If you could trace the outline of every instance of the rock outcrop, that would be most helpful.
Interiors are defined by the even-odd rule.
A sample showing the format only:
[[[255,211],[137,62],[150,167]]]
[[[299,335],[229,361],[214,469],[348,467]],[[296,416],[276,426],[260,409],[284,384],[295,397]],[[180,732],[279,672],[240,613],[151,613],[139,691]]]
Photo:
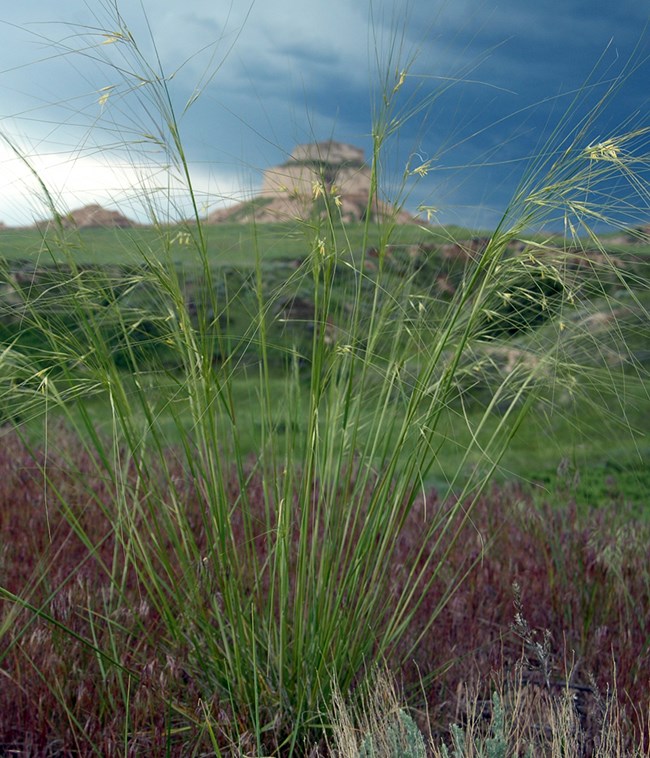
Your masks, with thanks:
[[[285,221],[293,219],[307,219],[316,214],[325,214],[328,205],[347,222],[364,220],[368,211],[371,182],[371,171],[366,162],[363,150],[354,146],[332,141],[298,145],[284,164],[265,170],[260,193],[250,201],[215,211],[207,217],[207,223],[234,221],[245,223],[254,220],[258,223]],[[403,211],[398,211],[388,203],[376,199],[371,208],[372,218],[397,216],[398,223],[414,222],[413,216]]]
[[[81,229],[88,228],[130,228],[136,226],[135,222],[115,211],[108,210],[97,204],[90,204],[81,208],[74,210],[62,217],[62,223],[64,227]]]

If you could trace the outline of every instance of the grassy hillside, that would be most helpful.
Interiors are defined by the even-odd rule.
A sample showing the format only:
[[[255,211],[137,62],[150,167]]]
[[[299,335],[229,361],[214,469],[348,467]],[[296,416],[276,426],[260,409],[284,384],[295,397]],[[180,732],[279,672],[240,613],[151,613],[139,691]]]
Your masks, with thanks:
[[[119,265],[140,262],[140,250],[169,258],[179,264],[191,263],[195,254],[187,252],[191,245],[191,235],[196,234],[196,229],[190,225],[179,225],[160,229],[150,227],[68,230],[61,233],[52,227],[39,229],[5,229],[0,231],[0,256],[8,261],[47,265],[53,262],[64,262],[71,251],[77,264],[90,265]],[[310,231],[307,225],[286,222],[252,227],[248,224],[228,223],[203,227],[210,261],[215,265],[253,266],[258,254],[266,261],[296,259],[303,259],[308,253]],[[436,231],[424,231],[417,225],[400,227],[393,240],[394,244],[414,244],[433,236],[445,238],[460,231],[453,228]],[[359,250],[364,236],[363,223],[340,225],[336,233],[342,247],[347,245],[351,250]],[[371,236],[370,243],[376,246],[380,245],[382,232],[376,228]]]
[[[0,292],[0,333],[5,343],[25,346],[35,369],[39,364],[43,330],[52,318],[74,330],[78,314],[69,312],[67,297],[74,268],[95,289],[107,315],[99,325],[110,345],[116,365],[128,374],[134,357],[153,396],[157,397],[162,425],[181,375],[165,339],[164,303],[154,297],[142,275],[143,259],[171,263],[180,281],[184,299],[196,322],[206,302],[218,302],[218,313],[212,307],[202,316],[220,325],[214,339],[215,360],[232,365],[237,407],[255,408],[255,379],[261,357],[254,334],[257,322],[259,288],[269,304],[265,356],[280,391],[272,392],[275,435],[285,434],[282,382],[286,363],[296,357],[304,373],[310,364],[310,345],[317,325],[306,260],[310,254],[308,228],[297,223],[251,227],[229,224],[205,227],[212,292],[206,291],[199,264],[192,252],[191,228],[92,229],[43,234],[36,230],[4,231],[0,236],[5,284]],[[602,299],[601,316],[591,314],[593,336],[585,332],[581,341],[590,346],[598,339],[594,376],[606,365],[624,382],[624,397],[612,389],[608,398],[599,394],[591,400],[574,401],[568,392],[539,402],[539,415],[532,414],[518,432],[497,473],[502,480],[515,476],[551,489],[557,485],[556,469],[569,465],[576,480],[575,496],[585,504],[606,501],[611,497],[646,500],[648,446],[644,436],[646,419],[650,414],[647,383],[616,357],[614,348],[598,337],[602,324],[616,308],[629,310],[629,322],[619,321],[637,368],[648,365],[650,337],[643,320],[626,301],[632,296],[645,303],[648,267],[644,246],[616,244],[612,252],[617,265],[589,296]],[[431,316],[442,313],[489,237],[460,229],[407,226],[392,230],[390,250],[381,263],[385,295],[409,278],[412,302],[426,303]],[[443,487],[461,463],[466,472],[476,465],[481,454],[462,460],[490,390],[489,370],[473,377],[462,404],[451,404],[441,418],[439,440],[454,439],[435,460],[427,483]],[[329,338],[341,340],[355,286],[354,261],[362,259],[363,225],[339,227],[334,231],[351,266],[341,268],[332,282]],[[546,316],[530,312],[532,329],[515,321],[506,309],[488,328],[484,361],[506,362],[536,339],[544,338]],[[256,452],[263,423],[253,410],[243,421],[240,443],[247,453]],[[111,417],[105,394],[100,392],[84,403],[99,429],[107,426]],[[380,261],[371,249],[363,265],[368,309]],[[528,279],[512,312],[521,322],[529,296],[538,296],[536,282]],[[37,297],[37,308],[26,320],[20,301]],[[137,324],[128,334],[128,344],[120,333],[122,319]],[[172,416],[167,422],[170,445],[179,442]],[[588,265],[578,273],[578,287],[586,288],[590,269]],[[379,245],[387,229],[374,228],[369,237]],[[499,411],[496,407],[493,420],[482,426],[486,435],[498,424]],[[585,252],[585,260],[602,258],[602,251]],[[515,244],[511,256],[520,255],[521,243]],[[601,413],[607,404],[609,421]],[[576,343],[571,350],[586,349]],[[372,416],[371,400],[366,413]]]

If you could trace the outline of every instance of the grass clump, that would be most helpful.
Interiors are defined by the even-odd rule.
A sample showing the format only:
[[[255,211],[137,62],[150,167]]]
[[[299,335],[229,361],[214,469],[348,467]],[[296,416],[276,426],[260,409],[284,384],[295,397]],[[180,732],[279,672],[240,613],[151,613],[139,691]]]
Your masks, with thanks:
[[[463,726],[452,724],[449,730],[449,742],[431,742],[431,755],[435,758],[505,758],[510,756],[556,758],[564,756],[591,756],[637,758],[645,754],[643,743],[630,746],[625,730],[625,720],[621,721],[619,712],[609,703],[602,712],[597,723],[586,729],[579,714],[574,693],[567,681],[566,689],[553,693],[546,690],[534,690],[516,679],[506,689],[494,690],[491,700],[485,702],[475,695],[469,695]]]
[[[353,713],[340,693],[335,693],[332,703],[332,746],[333,754],[353,758],[375,758],[379,756],[394,757],[423,758],[427,756],[425,741],[413,718],[401,704],[392,678],[386,670],[377,669],[366,684],[367,688],[358,707]]]
[[[122,548],[105,514],[113,507],[112,492],[95,461],[67,431],[57,431],[58,448],[48,451],[48,487],[43,487],[42,466],[47,452],[28,448],[18,438],[6,436],[1,463],[2,556],[5,597],[30,596],[30,607],[5,602],[2,631],[7,647],[2,664],[8,686],[0,691],[0,731],[6,744],[23,746],[26,734],[37,753],[44,750],[53,734],[67,745],[79,744],[106,752],[116,739],[154,754],[196,748],[255,754],[253,730],[244,726],[223,690],[204,688],[194,645],[173,643],[166,630],[169,623],[151,601],[135,570],[120,558],[124,571],[118,596],[106,568]],[[515,724],[523,723],[531,692],[546,692],[551,703],[579,694],[584,744],[593,744],[602,709],[595,692],[611,693],[604,705],[616,718],[616,736],[625,749],[642,740],[647,719],[648,628],[642,612],[650,602],[646,555],[647,529],[630,514],[625,534],[615,525],[620,514],[604,510],[581,516],[576,508],[559,509],[555,504],[540,510],[521,488],[487,492],[473,508],[473,524],[465,524],[441,571],[388,662],[411,702],[418,706],[426,695],[427,717],[418,716],[419,729],[438,746],[453,722],[468,728],[468,702],[476,700],[475,728],[483,728],[485,707],[495,690],[491,672],[520,672],[511,682],[497,689]],[[392,561],[393,586],[384,600],[389,609],[407,585],[413,552],[431,549],[422,543],[422,511],[424,500],[406,520]],[[170,449],[169,475],[177,481],[188,522],[195,525],[199,547],[205,544],[199,527],[204,509],[202,498],[187,476],[181,461]],[[265,507],[263,482],[248,463],[247,493],[256,544],[263,550]],[[201,598],[220,609],[222,601],[213,571],[203,560],[195,569]],[[357,750],[380,723],[386,725],[404,705],[398,696],[381,717],[353,723]],[[235,506],[241,497],[234,470],[226,486],[233,514],[232,537],[244,551],[249,538]],[[141,549],[155,557],[165,548],[176,564],[172,542],[160,545],[155,530],[140,528]],[[449,580],[470,562],[473,568],[430,626],[427,618],[446,598]],[[383,689],[371,680],[366,689],[348,688],[346,708],[354,710],[362,693],[379,696]],[[513,579],[521,584],[521,615],[529,625],[514,632]],[[446,508],[431,492],[425,504],[429,511]],[[191,629],[194,619],[181,608],[177,623]],[[519,687],[523,715],[512,704]],[[569,678],[566,661],[576,661]],[[545,652],[540,662],[537,642]],[[480,541],[491,545],[485,554]],[[551,634],[544,648],[546,628]]]
[[[605,213],[580,199],[587,177],[591,192],[617,172],[629,177],[624,148],[647,133],[616,137],[606,155],[584,145],[580,129],[534,162],[501,222],[484,244],[471,249],[450,290],[419,279],[417,258],[391,255],[396,216],[370,223],[383,180],[381,157],[413,108],[399,99],[404,73],[386,80],[374,131],[370,196],[360,245],[353,250],[334,195],[321,186],[318,212],[301,227],[305,253],[290,275],[269,282],[261,253],[244,276],[223,277],[215,270],[195,197],[168,77],[145,60],[120,13],[110,4],[112,25],[83,49],[124,77],[122,95],[156,120],[143,129],[193,197],[194,218],[181,229],[186,258],[192,257],[191,302],[185,270],[174,262],[179,229],[169,225],[170,194],[160,209],[154,191],[147,197],[157,237],[152,245],[132,237],[139,265],[128,270],[81,266],[74,255],[80,239],[63,226],[62,214],[43,185],[54,220],[40,254],[53,268],[33,286],[7,276],[10,299],[21,311],[19,334],[5,334],[2,343],[2,408],[15,430],[6,434],[3,528],[8,531],[2,597],[0,665],[12,691],[3,711],[6,749],[47,749],[50,739],[62,740],[66,751],[168,754],[211,750],[218,755],[299,755],[323,748],[332,708],[339,696],[354,698],[370,664],[382,660],[412,683],[417,662],[429,695],[451,684],[441,676],[459,651],[439,644],[468,636],[468,619],[484,619],[465,605],[487,596],[498,640],[503,631],[501,585],[521,573],[588,651],[600,613],[639,655],[619,670],[627,692],[638,691],[649,640],[635,603],[648,597],[647,570],[628,576],[639,557],[586,543],[567,515],[546,544],[548,518],[528,530],[502,527],[518,507],[503,496],[504,520],[496,523],[484,490],[530,411],[554,409],[559,395],[592,399],[611,385],[621,408],[628,385],[644,386],[644,367],[628,349],[606,283],[611,275],[630,296],[625,314],[647,314],[629,279],[613,267],[604,249],[597,260],[565,239],[516,247],[515,241],[560,209],[572,230]],[[421,742],[407,713],[398,707],[379,731],[371,718],[355,748],[361,754],[401,749],[421,756]],[[443,448],[457,444],[443,429],[450,415],[466,434],[456,468],[442,473],[438,493],[425,486]],[[490,562],[485,546],[511,540],[502,567]],[[615,371],[595,344],[615,344],[625,371]],[[591,580],[558,608],[576,570]],[[393,47],[385,71],[405,71]],[[99,429],[89,408],[102,402],[105,422]],[[597,335],[586,325],[605,310]],[[305,322],[299,339],[286,322]],[[477,518],[494,528],[482,533]],[[528,539],[539,552],[522,549]]]
[[[440,755],[444,758],[466,758],[471,755],[480,758],[506,758],[509,740],[505,728],[505,715],[503,706],[497,693],[492,696],[489,735],[479,741],[474,737],[468,737],[468,733],[475,734],[479,731],[474,724],[465,729],[454,723],[450,728],[453,749],[453,753],[449,752],[447,746],[443,743],[440,748]],[[524,758],[532,757],[532,747],[524,753]]]

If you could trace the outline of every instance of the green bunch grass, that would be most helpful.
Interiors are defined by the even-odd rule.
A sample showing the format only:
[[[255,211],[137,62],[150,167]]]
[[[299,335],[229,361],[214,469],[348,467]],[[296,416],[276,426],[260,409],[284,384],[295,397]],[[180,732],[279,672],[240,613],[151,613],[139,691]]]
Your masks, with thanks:
[[[121,109],[130,97],[154,118],[140,136],[159,149],[192,199],[193,219],[180,227],[200,294],[195,315],[189,311],[182,274],[174,259],[173,195],[145,194],[157,238],[145,246],[134,233],[138,266],[130,275],[77,265],[75,250],[83,239],[63,226],[63,215],[42,183],[55,222],[43,239],[42,262],[49,259],[60,277],[45,291],[16,286],[24,327],[40,335],[38,351],[28,356],[17,342],[2,345],[2,404],[18,427],[41,418],[45,441],[52,418],[60,417],[90,455],[111,497],[100,502],[115,548],[108,560],[88,537],[73,509],[60,502],[90,558],[100,561],[108,586],[103,617],[92,622],[107,627],[114,644],[103,650],[95,633],[82,641],[99,656],[105,677],[117,677],[119,695],[126,703],[140,675],[119,664],[117,612],[132,602],[126,586],[135,575],[139,592],[160,617],[159,648],[171,657],[185,655],[186,675],[197,681],[207,701],[213,695],[230,704],[236,725],[250,733],[258,756],[270,750],[296,755],[325,728],[337,692],[350,693],[371,664],[401,653],[405,662],[463,581],[463,572],[447,577],[448,589],[405,649],[401,647],[430,588],[445,570],[445,559],[517,432],[533,407],[554,407],[558,393],[640,384],[646,376],[618,339],[616,318],[607,336],[636,371],[623,377],[592,357],[593,336],[584,326],[597,301],[577,286],[576,255],[594,267],[593,288],[613,269],[605,253],[597,264],[575,248],[578,226],[598,245],[590,222],[603,220],[608,208],[579,199],[587,181],[592,199],[614,172],[632,176],[634,161],[625,146],[648,135],[642,128],[609,139],[604,147],[582,145],[582,132],[554,139],[528,174],[482,253],[468,263],[458,288],[448,301],[418,280],[416,267],[396,274],[390,260],[397,214],[414,172],[406,168],[394,216],[372,221],[383,183],[382,160],[394,134],[429,102],[400,108],[400,89],[412,63],[397,44],[391,48],[374,126],[370,194],[361,244],[353,250],[335,198],[324,185],[320,212],[302,225],[307,255],[292,276],[269,291],[265,284],[265,263],[259,250],[250,279],[254,304],[245,330],[234,333],[229,326],[240,294],[219,287],[170,89],[172,78],[146,60],[118,10],[114,13],[94,49],[123,80]],[[456,470],[443,472],[448,509],[422,521],[422,544],[414,548],[399,592],[392,591],[400,532],[444,450],[456,443],[444,431],[450,417],[464,430],[465,442]],[[276,359],[280,305],[302,287],[313,301],[313,328],[307,345],[281,346],[280,368]],[[508,329],[518,313],[503,316],[499,304],[522,296],[544,315],[543,331],[522,328],[514,349],[495,325]],[[569,238],[529,243],[522,255],[511,255],[511,244],[559,213],[565,214]],[[18,594],[2,590],[4,599],[36,616],[48,616],[29,599],[45,581],[45,571]],[[200,524],[190,517],[184,503],[187,490],[174,474],[177,458],[201,501]],[[173,704],[184,717],[202,723],[218,751],[220,728],[208,708],[197,718]],[[251,507],[251,483],[261,482],[264,516]],[[103,403],[108,423],[98,429],[90,400]],[[485,390],[478,415],[470,400],[471,389],[480,382]],[[553,282],[554,302],[545,306],[540,281]],[[639,299],[630,301],[630,310],[648,315]],[[8,636],[14,617],[10,612],[2,629]],[[5,651],[19,644],[21,634],[13,634]],[[605,291],[602,298],[612,313],[616,307]],[[115,344],[120,344],[121,365],[115,361]],[[377,258],[366,256],[372,240]],[[47,458],[41,476],[48,482]],[[66,460],[74,477],[75,459]]]

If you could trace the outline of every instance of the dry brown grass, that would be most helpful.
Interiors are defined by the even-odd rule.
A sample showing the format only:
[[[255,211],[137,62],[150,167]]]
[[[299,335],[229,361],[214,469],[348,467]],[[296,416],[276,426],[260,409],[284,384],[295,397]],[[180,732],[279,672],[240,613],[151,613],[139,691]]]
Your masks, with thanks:
[[[411,703],[427,703],[416,721],[435,746],[448,739],[450,723],[461,723],[472,733],[489,725],[492,691],[498,690],[513,746],[544,739],[548,756],[559,755],[558,739],[579,747],[574,755],[639,755],[648,750],[648,710],[650,703],[650,576],[647,563],[648,525],[604,510],[581,516],[570,504],[558,509],[533,504],[524,490],[515,487],[490,491],[478,504],[462,538],[449,554],[445,570],[432,586],[403,645],[411,644],[445,589],[445,583],[461,569],[475,563],[431,631],[420,639],[410,665],[397,670],[400,686]],[[139,578],[127,569],[119,592],[108,579],[106,564],[121,560],[106,513],[110,513],[110,490],[88,455],[61,433],[58,445],[49,452],[50,489],[45,488],[40,467],[44,451],[29,452],[17,436],[5,432],[0,453],[0,556],[3,586],[40,610],[39,615],[8,600],[0,601],[0,677],[0,752],[28,755],[85,755],[102,754],[181,755],[212,750],[217,743],[225,756],[252,754],[250,726],[236,721],[231,705],[203,691],[187,651],[165,638],[159,614],[148,603]],[[407,519],[394,549],[393,591],[399,592],[414,551],[421,545],[424,502]],[[92,550],[79,538],[53,493],[56,488],[93,545]],[[248,495],[251,509],[265,509],[262,486],[253,476]],[[200,511],[200,497],[188,481],[185,500],[190,519]],[[65,462],[71,454],[84,478],[71,475]],[[404,650],[396,649],[387,663],[393,671]],[[514,605],[513,581],[521,586],[520,606]],[[431,493],[425,508],[445,508]],[[377,716],[373,705],[364,730]],[[401,699],[384,699],[395,709]]]

